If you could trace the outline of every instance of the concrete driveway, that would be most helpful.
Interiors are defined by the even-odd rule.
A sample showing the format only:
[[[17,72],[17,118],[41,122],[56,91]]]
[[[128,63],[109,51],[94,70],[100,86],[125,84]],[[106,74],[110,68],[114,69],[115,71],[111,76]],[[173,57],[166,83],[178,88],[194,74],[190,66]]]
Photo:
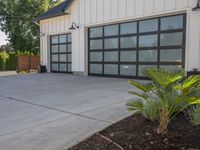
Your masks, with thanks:
[[[127,99],[130,97],[126,92],[132,87],[129,87],[126,79],[101,78],[99,77],[83,77],[64,74],[33,74],[31,75],[26,75],[8,76],[0,77],[0,149],[5,150],[58,150],[65,149],[77,143],[98,131],[103,129],[111,124],[120,120],[130,115],[124,106]]]

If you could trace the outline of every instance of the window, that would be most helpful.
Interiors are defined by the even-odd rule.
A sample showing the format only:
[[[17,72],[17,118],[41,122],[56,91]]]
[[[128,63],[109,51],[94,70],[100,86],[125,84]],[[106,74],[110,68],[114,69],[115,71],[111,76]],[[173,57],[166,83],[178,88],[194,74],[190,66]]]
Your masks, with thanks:
[[[182,29],[183,27],[183,15],[178,15],[180,16],[174,16],[161,18],[161,30],[167,30],[178,29]]]
[[[125,76],[136,76],[136,65],[120,65],[120,75]]]
[[[90,31],[90,37],[93,38],[98,37],[102,37],[103,35],[103,28],[102,27],[99,27],[95,28],[91,28]]]
[[[98,74],[102,74],[102,64],[90,64],[90,73]]]
[[[137,45],[137,37],[135,36],[131,36],[133,37],[123,37],[120,39],[121,47],[122,48],[135,48]]]
[[[183,33],[181,32],[178,32],[174,33],[169,33],[161,34],[160,37],[160,45],[163,46],[177,46],[182,45]]]
[[[160,53],[160,61],[163,62],[181,62],[182,60],[182,50],[180,49],[168,49],[170,50],[166,49],[168,50],[161,50]]]
[[[104,31],[104,36],[114,36],[119,34],[119,26],[117,25],[114,25],[110,26],[105,26]]]
[[[66,43],[67,41],[67,36],[65,35],[60,35],[59,38],[59,43]]]
[[[58,42],[58,36],[52,36],[51,39],[51,43],[53,44],[57,44]]]
[[[137,23],[135,22],[131,22],[133,23],[125,23],[120,25],[120,34],[123,35],[132,34],[137,33]]]
[[[121,51],[120,57],[120,61],[123,62],[136,62],[137,58],[137,52],[135,51]]]
[[[155,35],[146,35],[144,36],[140,36],[139,39],[139,47],[156,47],[157,45],[157,37],[159,36]]]
[[[103,47],[106,49],[117,49],[119,45],[119,41],[118,38],[108,38],[110,39],[105,39],[104,42],[105,46]]]
[[[158,19],[153,19],[151,20],[139,21],[139,31],[140,33],[149,32],[158,31]]]
[[[104,55],[104,61],[107,62],[117,62],[118,60],[118,51],[114,52],[105,52]]]
[[[139,53],[139,61],[142,62],[157,62],[157,50],[140,50]]]
[[[175,69],[179,68],[184,67],[185,38],[186,34],[185,32],[186,14],[181,14],[179,15],[167,16],[135,21],[121,23],[102,26],[97,27],[93,27],[88,30],[89,46],[88,56],[89,60],[88,61],[89,75],[107,76],[120,77],[130,77],[134,78],[137,77],[145,78],[143,74],[142,75],[142,70],[147,67],[163,67],[169,69]]]
[[[90,43],[90,48],[91,50],[102,49],[103,47],[103,42],[100,38],[100,40],[91,40]]]
[[[101,62],[103,59],[103,53],[101,52],[91,52],[90,55],[90,61],[99,62]]]
[[[112,64],[105,64],[104,67],[104,73],[108,75],[117,75],[118,73],[118,65]]]

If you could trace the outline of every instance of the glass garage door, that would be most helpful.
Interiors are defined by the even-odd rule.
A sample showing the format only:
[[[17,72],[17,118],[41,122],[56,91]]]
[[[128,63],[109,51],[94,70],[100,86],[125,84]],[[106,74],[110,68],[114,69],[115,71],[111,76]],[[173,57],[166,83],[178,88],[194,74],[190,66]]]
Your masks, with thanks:
[[[100,76],[126,77],[133,78],[143,78],[143,74],[141,72],[145,67],[149,67],[153,66],[167,68],[165,69],[173,70],[179,68],[184,68],[184,61],[185,57],[184,53],[185,49],[185,27],[186,17],[185,13],[180,15],[168,16],[144,20],[140,20],[131,22],[102,26],[94,27],[89,29],[89,67],[89,75]]]
[[[71,34],[62,34],[64,35],[59,35],[51,36],[51,72],[71,73],[72,72],[71,67],[72,54],[71,53]]]

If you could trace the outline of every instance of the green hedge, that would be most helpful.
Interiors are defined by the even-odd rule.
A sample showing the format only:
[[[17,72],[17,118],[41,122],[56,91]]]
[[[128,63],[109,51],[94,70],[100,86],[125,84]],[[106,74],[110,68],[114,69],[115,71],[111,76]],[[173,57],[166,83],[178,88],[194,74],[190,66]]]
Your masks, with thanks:
[[[17,55],[14,53],[9,53],[9,58],[6,62],[6,66],[5,64],[6,68],[7,69],[3,70],[3,61],[1,57],[0,59],[0,71],[7,71],[16,70],[17,66]]]

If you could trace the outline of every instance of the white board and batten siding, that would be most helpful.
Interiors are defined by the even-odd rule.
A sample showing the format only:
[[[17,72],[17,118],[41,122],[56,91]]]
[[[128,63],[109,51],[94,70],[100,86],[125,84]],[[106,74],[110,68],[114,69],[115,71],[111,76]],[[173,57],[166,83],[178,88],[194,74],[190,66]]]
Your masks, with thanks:
[[[187,26],[186,39],[186,56],[185,60],[186,66],[186,70],[190,70],[194,68],[200,68],[200,11],[195,12],[191,11],[196,5],[196,0],[74,0],[74,1],[71,7],[71,14],[63,16],[52,18],[40,21],[41,29],[41,33],[46,35],[41,38],[41,60],[43,64],[49,66],[49,36],[58,34],[67,33],[72,33],[72,67],[73,71],[83,72],[87,73],[87,28],[93,26],[118,22],[147,18],[151,18],[165,15],[183,13],[183,12],[187,13],[187,21],[186,28]],[[73,21],[81,27],[77,30],[69,31],[68,29]]]

